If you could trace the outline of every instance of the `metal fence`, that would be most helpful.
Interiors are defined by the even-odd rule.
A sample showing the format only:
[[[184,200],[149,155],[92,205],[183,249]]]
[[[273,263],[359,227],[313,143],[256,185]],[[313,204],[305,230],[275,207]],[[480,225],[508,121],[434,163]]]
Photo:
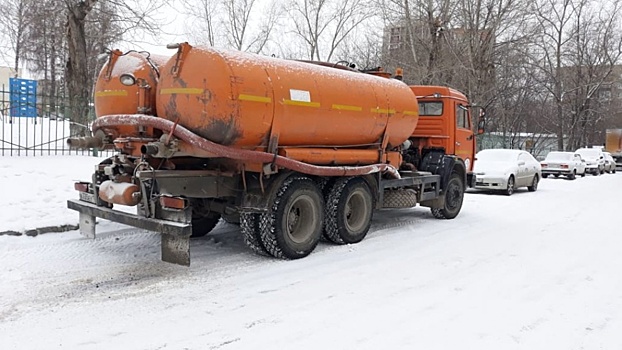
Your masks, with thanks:
[[[4,85],[0,86],[0,156],[26,156],[49,155],[102,155],[97,149],[87,150],[71,150],[67,145],[66,141],[69,137],[76,136],[71,134],[71,127],[89,128],[89,126],[76,124],[64,116],[68,114],[68,104],[65,98],[51,98],[26,89],[19,90],[12,80],[10,88]],[[104,153],[113,153],[111,150]]]

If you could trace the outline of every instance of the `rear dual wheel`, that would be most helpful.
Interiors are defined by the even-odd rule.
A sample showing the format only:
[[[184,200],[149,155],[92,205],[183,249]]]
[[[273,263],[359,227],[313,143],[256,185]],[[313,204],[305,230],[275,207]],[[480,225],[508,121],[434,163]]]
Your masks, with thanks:
[[[261,233],[259,224],[261,219],[261,214],[257,213],[248,213],[244,212],[239,214],[240,223],[240,227],[243,237],[244,243],[254,252],[260,255],[268,256],[269,254],[264,245],[261,238]]]
[[[338,244],[353,244],[362,241],[365,237],[369,230],[373,213],[374,202],[372,193],[367,183],[361,178],[341,178],[334,182],[326,192],[326,201],[324,231],[325,237],[332,242]]]
[[[260,240],[266,251],[276,258],[291,259],[297,259],[307,256],[315,249],[321,236],[324,213],[324,201],[321,193],[316,183],[308,177],[293,176],[287,179],[278,189],[271,207],[268,212],[260,215],[260,220],[258,229],[260,233]]]

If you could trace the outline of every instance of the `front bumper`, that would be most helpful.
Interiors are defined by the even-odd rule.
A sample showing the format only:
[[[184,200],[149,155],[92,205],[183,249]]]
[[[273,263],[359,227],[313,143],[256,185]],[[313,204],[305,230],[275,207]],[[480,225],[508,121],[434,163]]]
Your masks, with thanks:
[[[499,190],[503,190],[507,188],[507,178],[498,176],[484,175],[477,175],[475,184],[474,188],[479,189]]]

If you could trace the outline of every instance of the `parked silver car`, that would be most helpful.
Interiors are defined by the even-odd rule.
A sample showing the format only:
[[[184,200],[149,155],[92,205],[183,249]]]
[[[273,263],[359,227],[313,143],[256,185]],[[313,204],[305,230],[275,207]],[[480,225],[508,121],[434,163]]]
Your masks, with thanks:
[[[607,173],[616,173],[616,162],[612,156],[611,153],[607,152],[603,152],[605,162],[604,169]]]
[[[474,165],[474,171],[476,175],[476,180],[475,189],[481,189],[501,191],[507,195],[512,195],[517,188],[526,187],[532,192],[537,190],[539,181],[542,175],[540,163],[528,152],[520,150],[498,149],[489,149],[480,151],[476,155]]]
[[[605,165],[604,155],[602,149],[598,148],[580,148],[574,152],[578,154],[586,161],[586,171],[594,175],[599,175],[604,173],[604,169]]]
[[[557,177],[561,175],[565,176],[569,179],[574,180],[577,175],[585,176],[586,172],[586,162],[582,159],[580,155],[572,152],[562,152],[554,151],[548,153],[544,161],[541,162],[542,176],[544,179],[550,175]]]

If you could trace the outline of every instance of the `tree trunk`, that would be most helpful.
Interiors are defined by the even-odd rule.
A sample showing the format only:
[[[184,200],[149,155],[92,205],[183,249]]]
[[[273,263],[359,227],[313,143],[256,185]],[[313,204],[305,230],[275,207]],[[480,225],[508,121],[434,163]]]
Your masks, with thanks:
[[[89,0],[85,1],[80,1],[69,5],[67,19],[67,33],[68,55],[66,66],[67,88],[69,99],[69,117],[73,123],[71,125],[71,134],[74,136],[85,136],[91,134],[88,127],[89,117],[89,103],[90,87],[88,84],[87,49],[85,31],[85,19],[88,14],[97,0]]]

